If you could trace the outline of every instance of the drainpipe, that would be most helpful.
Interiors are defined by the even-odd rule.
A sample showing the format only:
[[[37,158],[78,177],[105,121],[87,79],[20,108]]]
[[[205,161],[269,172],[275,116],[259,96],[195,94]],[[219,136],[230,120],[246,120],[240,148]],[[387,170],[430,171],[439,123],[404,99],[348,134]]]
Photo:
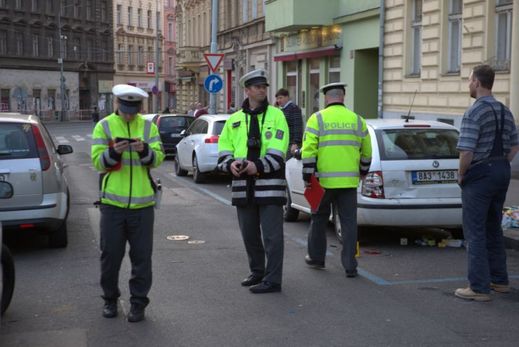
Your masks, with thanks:
[[[514,1],[513,8],[513,13],[512,18],[514,19],[512,25],[512,38],[511,42],[512,46],[510,66],[510,109],[515,119],[515,123],[519,125],[519,98],[517,97],[519,94],[519,37],[516,36],[519,35],[519,1]]]
[[[384,59],[384,35],[385,9],[384,0],[380,0],[380,5],[379,12],[380,10],[379,21],[379,43],[378,66],[378,108],[377,106],[378,119],[383,118],[383,80],[384,62],[383,57]]]

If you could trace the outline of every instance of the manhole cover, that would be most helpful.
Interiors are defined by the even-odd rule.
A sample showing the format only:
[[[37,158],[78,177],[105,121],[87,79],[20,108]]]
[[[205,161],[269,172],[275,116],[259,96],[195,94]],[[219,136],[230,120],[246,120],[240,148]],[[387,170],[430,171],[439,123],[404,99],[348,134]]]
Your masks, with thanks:
[[[170,235],[166,237],[168,240],[175,241],[184,241],[189,239],[189,236],[185,235]]]
[[[186,243],[191,244],[203,244],[206,242],[203,240],[190,240]]]

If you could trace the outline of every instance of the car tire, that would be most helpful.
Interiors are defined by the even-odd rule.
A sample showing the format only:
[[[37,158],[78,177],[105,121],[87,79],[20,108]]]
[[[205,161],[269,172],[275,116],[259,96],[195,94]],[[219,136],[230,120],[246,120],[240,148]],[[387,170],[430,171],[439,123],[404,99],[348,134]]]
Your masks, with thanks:
[[[337,238],[340,243],[343,243],[342,231],[338,209],[335,205],[332,206],[333,216],[333,221],[335,234]]]
[[[454,239],[459,239],[463,240],[464,239],[464,235],[463,230],[460,226],[459,228],[453,228],[447,229],[448,233],[449,231],[450,233]]]
[[[178,152],[175,156],[174,163],[175,168],[175,172],[176,176],[183,177],[187,175],[187,171],[181,168],[180,163],[178,157]]]
[[[2,266],[3,286],[1,296],[0,310],[2,316],[6,311],[11,301],[13,295],[15,282],[15,272],[14,261],[11,254],[9,250],[6,246],[2,244],[1,262]]]
[[[193,178],[194,182],[198,184],[203,182],[204,181],[204,177],[205,175],[200,172],[196,155],[193,155],[192,165],[193,169]]]
[[[287,188],[287,201],[283,208],[283,212],[284,220],[287,222],[293,222],[297,221],[299,215],[299,211],[290,206],[292,202],[290,193]]]

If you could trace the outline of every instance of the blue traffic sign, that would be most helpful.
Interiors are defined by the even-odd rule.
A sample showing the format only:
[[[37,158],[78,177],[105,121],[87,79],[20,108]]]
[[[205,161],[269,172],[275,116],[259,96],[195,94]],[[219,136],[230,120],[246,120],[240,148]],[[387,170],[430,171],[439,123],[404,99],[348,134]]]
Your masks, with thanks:
[[[204,88],[210,93],[218,93],[223,87],[223,81],[221,77],[219,75],[215,74],[211,74],[205,78],[204,84]]]

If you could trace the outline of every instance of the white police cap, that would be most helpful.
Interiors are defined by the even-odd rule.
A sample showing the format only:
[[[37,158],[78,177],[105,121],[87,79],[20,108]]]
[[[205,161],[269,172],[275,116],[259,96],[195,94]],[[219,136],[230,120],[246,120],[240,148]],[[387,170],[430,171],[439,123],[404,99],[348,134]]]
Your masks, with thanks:
[[[264,85],[269,86],[267,78],[267,74],[265,70],[263,69],[256,69],[246,74],[240,78],[240,86],[243,87],[248,87],[254,85]]]
[[[148,98],[148,94],[143,90],[137,87],[126,84],[118,84],[113,87],[112,90],[113,95],[118,99],[119,106],[119,110],[124,113],[132,114],[136,114],[140,111],[143,99]]]
[[[347,87],[347,84],[342,82],[333,82],[335,83],[330,83],[325,85],[320,88],[320,91],[324,94],[326,94],[329,90],[336,89],[340,89],[345,92],[345,87]]]

